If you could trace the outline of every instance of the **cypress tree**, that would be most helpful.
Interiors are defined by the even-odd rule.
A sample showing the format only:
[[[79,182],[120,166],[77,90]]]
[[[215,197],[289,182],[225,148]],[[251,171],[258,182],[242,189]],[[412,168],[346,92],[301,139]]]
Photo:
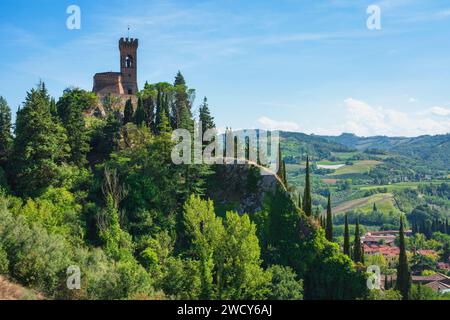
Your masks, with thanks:
[[[298,208],[302,208],[302,197],[300,191],[298,194]]]
[[[414,234],[418,233],[417,225],[415,219],[412,224],[412,233]]]
[[[11,130],[12,126],[11,119],[11,111],[8,105],[6,100],[0,96],[0,167],[4,168],[8,161],[11,152],[13,141]]]
[[[50,112],[51,114],[54,118],[58,118],[59,116],[58,111],[57,104],[54,98],[52,97],[50,101]]]
[[[400,220],[399,239],[399,246],[400,250],[399,259],[397,270],[397,280],[396,287],[400,292],[404,300],[408,300],[410,292],[412,279],[406,252],[405,240],[403,222],[403,216]]]
[[[202,104],[199,108],[199,119],[202,123],[202,134],[204,134],[208,129],[212,129],[216,127],[215,122],[214,124],[214,119],[211,115],[209,108],[207,97],[204,97],[203,103]]]
[[[305,186],[303,200],[303,210],[307,216],[311,216],[312,214],[312,202],[311,191],[310,174],[309,161],[309,157],[307,157],[306,166],[305,182]]]
[[[183,128],[189,130],[193,133],[193,123],[191,109],[190,94],[194,91],[188,91],[185,80],[183,76],[179,70],[174,80],[174,94],[173,113],[174,128]]]
[[[331,199],[331,194],[329,194],[328,197],[327,211],[326,222],[326,239],[329,241],[333,241],[333,223],[332,218]]]
[[[373,211],[376,212],[377,212],[377,207],[375,202],[373,205]]]
[[[278,170],[277,175],[280,179],[284,185],[286,187],[287,187],[286,180],[286,176],[285,165],[284,161],[282,157],[281,149],[281,145],[279,145],[278,148],[278,159],[277,157],[278,163]]]
[[[362,252],[360,235],[359,224],[359,220],[356,221],[355,232],[354,244],[353,253],[353,259],[355,263],[362,262]]]
[[[286,164],[284,160],[282,161],[283,167],[283,182],[286,188],[288,188],[287,178],[286,171]]]
[[[388,276],[386,272],[384,282],[384,289],[386,290],[390,289],[388,283]]]
[[[124,111],[124,116],[123,123],[126,124],[130,122],[132,122],[133,118],[134,111],[133,106],[131,99],[128,99],[126,102],[125,108]]]
[[[450,230],[448,220],[448,218],[446,218],[446,224],[445,222],[446,228],[446,233],[449,234],[450,234]]]
[[[184,77],[181,73],[181,71],[178,71],[176,77],[175,76],[174,86],[181,85],[186,85],[186,83]]]
[[[344,239],[344,254],[345,254],[350,257],[350,239],[348,221],[348,215],[346,212],[345,217],[345,222]]]
[[[169,122],[169,126],[171,124],[170,113],[169,101],[172,88],[171,84],[165,83],[160,83],[157,88],[158,92],[156,109],[155,120],[155,133],[159,134],[158,129],[160,126],[162,121],[162,117],[167,118]]]
[[[144,117],[144,121],[147,127],[151,129],[152,129],[153,133],[155,128],[154,124],[154,120],[155,102],[151,95],[142,100],[143,108],[144,112],[143,113]]]
[[[365,262],[365,256],[364,245],[361,245],[361,263],[364,264]]]
[[[138,103],[134,118],[134,123],[139,126],[145,124],[145,112],[142,99],[140,96],[138,99]]]
[[[169,122],[169,118],[164,111],[161,114],[160,122],[156,128],[159,134],[167,133],[171,132],[172,129]]]
[[[155,133],[158,133],[158,129],[157,129],[161,122],[161,113],[163,112],[163,108],[164,94],[162,91],[163,90],[159,87],[158,86],[157,93],[156,109],[155,114],[155,121],[154,125],[155,129]]]

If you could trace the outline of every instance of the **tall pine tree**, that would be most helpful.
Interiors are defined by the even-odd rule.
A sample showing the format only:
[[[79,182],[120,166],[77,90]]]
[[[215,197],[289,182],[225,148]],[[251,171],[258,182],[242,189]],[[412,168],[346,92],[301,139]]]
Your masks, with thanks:
[[[8,105],[6,100],[0,96],[0,167],[4,168],[8,162],[9,157],[11,152],[13,140],[11,132],[12,125],[11,120],[11,111]]]
[[[130,122],[132,122],[134,113],[134,110],[131,98],[126,101],[126,103],[124,111],[124,116],[123,123],[124,125]]]
[[[33,89],[28,93],[22,109],[18,111],[15,131],[16,137],[14,143],[13,160],[14,158],[14,173],[15,177],[13,186],[16,192],[22,196],[35,196],[40,194],[48,186],[57,186],[61,181],[61,165],[68,159],[70,152],[70,148],[67,142],[66,130],[60,124],[55,122],[50,110],[51,101],[44,84],[40,83],[37,89]]]
[[[88,131],[85,124],[84,111],[90,107],[95,106],[98,102],[95,94],[76,88],[69,89],[66,89],[56,105],[58,115],[67,132],[68,142],[71,149],[71,161],[78,166],[84,166],[87,162],[86,157],[89,151],[90,151]]]
[[[360,234],[359,225],[359,220],[356,221],[355,232],[354,242],[353,251],[353,259],[355,263],[362,262],[363,260],[363,254],[361,244]]]
[[[145,121],[146,119],[144,107],[142,98],[140,96],[138,99],[138,103],[134,117],[134,123],[139,126],[145,125],[146,124]]]
[[[179,70],[175,78],[174,85],[174,102],[172,107],[173,125],[174,128],[183,128],[193,132],[193,122],[191,109],[192,101],[194,94],[194,90],[188,90],[185,80],[183,76]]]
[[[307,157],[306,166],[305,182],[305,186],[303,200],[303,210],[307,216],[311,216],[312,214],[312,200],[311,191],[310,172],[309,161],[309,157]]]
[[[278,164],[278,170],[277,175],[280,179],[286,188],[287,188],[286,173],[285,168],[285,164],[282,155],[281,149],[281,145],[279,145],[278,148],[278,158],[277,156]]]
[[[348,215],[346,212],[345,216],[345,220],[344,239],[344,244],[343,248],[344,254],[345,254],[350,257],[350,238],[348,222]]]
[[[326,220],[326,239],[329,241],[333,241],[333,222],[332,218],[331,199],[331,194],[329,194],[328,197],[327,211]]]
[[[212,129],[216,127],[215,122],[214,124],[214,119],[211,115],[209,108],[207,97],[204,97],[203,103],[202,104],[199,108],[199,119],[202,123],[202,134],[204,134],[208,129]]]
[[[401,294],[404,300],[409,300],[412,280],[411,277],[411,272],[409,266],[406,250],[404,230],[403,221],[403,216],[400,220],[399,237],[399,250],[400,248],[399,260],[397,268],[397,275],[396,288]]]

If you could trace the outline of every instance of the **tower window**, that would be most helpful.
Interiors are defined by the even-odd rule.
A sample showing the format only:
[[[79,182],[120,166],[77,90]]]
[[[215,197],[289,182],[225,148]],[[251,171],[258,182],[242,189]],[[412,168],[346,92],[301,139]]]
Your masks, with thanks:
[[[130,89],[128,89],[128,94],[131,95],[132,95],[132,90]]]
[[[125,67],[127,68],[131,68],[133,64],[133,60],[131,56],[129,54],[125,59]]]

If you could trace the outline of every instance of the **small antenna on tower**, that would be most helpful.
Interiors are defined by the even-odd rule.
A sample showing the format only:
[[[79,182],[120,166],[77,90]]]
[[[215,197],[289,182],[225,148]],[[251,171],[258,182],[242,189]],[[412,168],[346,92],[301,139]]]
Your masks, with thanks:
[[[130,38],[130,26],[129,24],[127,28],[128,32],[128,38]]]

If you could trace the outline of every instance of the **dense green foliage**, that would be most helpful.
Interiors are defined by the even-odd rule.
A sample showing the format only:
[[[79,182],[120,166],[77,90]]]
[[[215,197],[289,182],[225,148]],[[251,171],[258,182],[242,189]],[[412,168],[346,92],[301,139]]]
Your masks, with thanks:
[[[0,100],[0,138],[2,142],[0,165],[0,273],[23,285],[42,292],[47,298],[68,299],[351,299],[367,297],[366,274],[356,269],[349,257],[341,253],[338,245],[326,240],[325,233],[313,216],[313,186],[307,164],[306,189],[301,203],[294,202],[285,187],[287,183],[286,167],[283,160],[280,173],[285,186],[277,183],[273,192],[263,191],[261,208],[248,214],[231,209],[218,214],[217,204],[207,198],[217,170],[215,166],[183,164],[175,165],[170,158],[174,143],[171,136],[172,129],[184,128],[194,133],[195,120],[192,115],[195,91],[187,87],[184,77],[179,72],[173,85],[168,83],[147,84],[138,95],[136,109],[130,100],[124,101],[108,95],[100,102],[94,94],[75,88],[67,89],[57,101],[50,97],[43,83],[28,93],[25,101],[18,113],[13,137],[10,112],[4,99]],[[67,271],[71,265],[81,269],[81,290],[71,290],[66,287]],[[199,109],[199,118],[203,123],[203,131],[216,127],[205,97]],[[259,194],[260,176],[256,167],[250,167],[249,182],[243,188]],[[224,208],[232,203],[219,203]]]
[[[410,298],[411,280],[411,275],[408,260],[406,253],[405,237],[404,232],[403,221],[403,217],[400,221],[399,238],[399,249],[400,247],[399,263],[397,269],[397,276],[396,287],[401,294],[404,300],[408,300]]]

